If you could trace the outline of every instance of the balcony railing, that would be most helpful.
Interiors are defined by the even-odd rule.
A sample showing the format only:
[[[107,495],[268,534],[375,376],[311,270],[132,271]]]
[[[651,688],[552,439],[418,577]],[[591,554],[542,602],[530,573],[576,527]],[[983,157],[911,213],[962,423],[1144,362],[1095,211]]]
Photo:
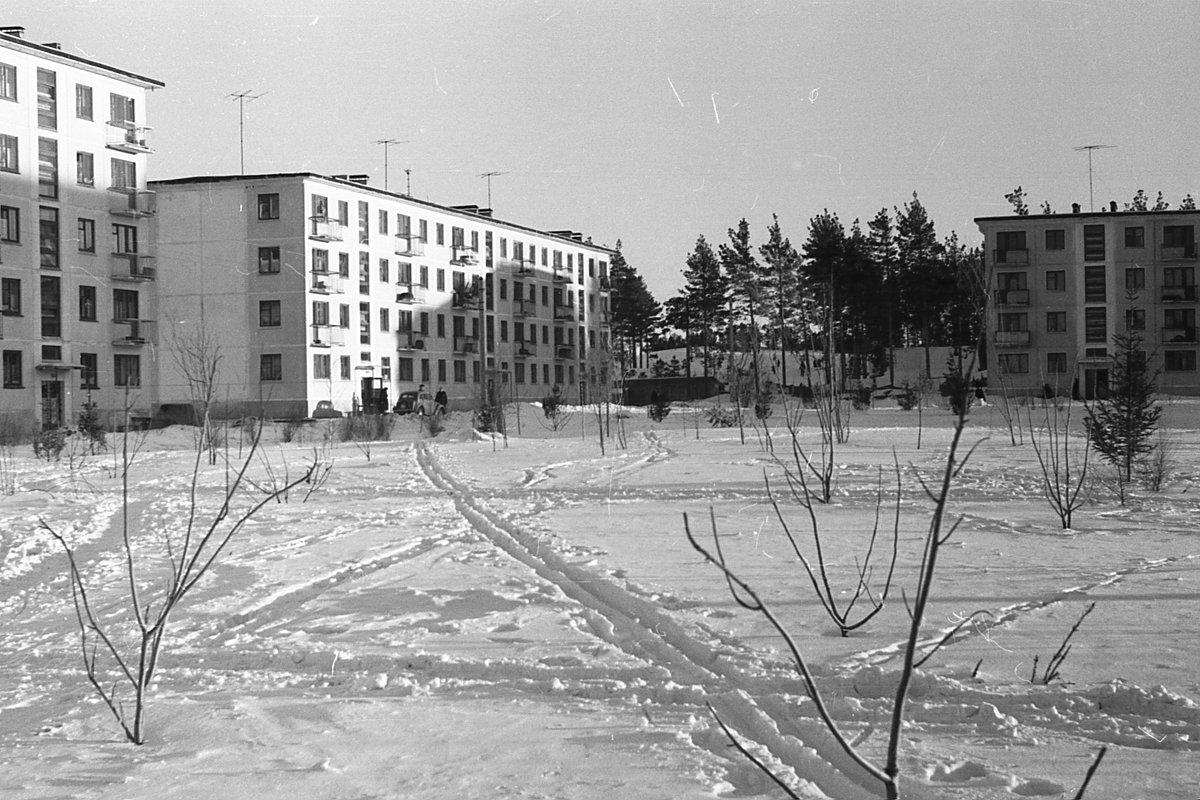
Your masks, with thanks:
[[[1030,343],[1030,332],[1027,330],[1016,330],[1014,331],[997,331],[993,334],[996,347],[1027,347]]]
[[[572,278],[571,270],[568,268],[560,264],[555,264],[553,270],[553,280],[556,282],[563,283],[570,282]]]
[[[1172,344],[1197,343],[1196,329],[1194,326],[1190,327],[1184,326],[1169,326],[1162,329],[1162,337],[1161,339],[1163,344]]]
[[[1161,287],[1161,298],[1162,302],[1196,302],[1196,285],[1176,285],[1174,286],[1165,286]]]
[[[464,309],[478,309],[480,306],[480,300],[482,292],[479,287],[474,285],[469,287],[460,287],[453,290],[452,297],[452,307]]]
[[[533,315],[536,308],[533,300],[526,299],[517,299],[513,301],[513,315],[516,317],[527,317]]]
[[[529,341],[517,341],[515,343],[513,356],[517,358],[526,358],[536,356],[537,352],[537,346],[535,342]]]
[[[997,249],[993,251],[995,264],[1020,265],[1029,265],[1029,254],[1027,249]]]
[[[453,339],[453,350],[457,353],[478,353],[478,341],[477,337],[471,336],[455,336]]]
[[[611,290],[611,283],[609,277],[605,276],[601,276],[598,280],[600,290],[606,292]]]
[[[321,216],[311,216],[310,221],[310,231],[309,238],[324,242],[343,241],[345,226],[337,220]]]
[[[311,276],[310,289],[313,293],[322,294],[339,294],[343,293],[343,278],[339,273],[333,272],[320,272],[314,271]]]
[[[140,126],[135,123],[127,121],[108,121],[107,126],[107,147],[121,152],[134,154],[145,153],[152,153],[153,149],[148,145],[147,134],[151,129],[147,126]]]
[[[575,311],[572,306],[558,305],[553,308],[553,318],[555,322],[573,322],[575,319]]]
[[[110,210],[111,215],[138,218],[153,216],[156,212],[156,194],[152,191],[141,191],[120,187],[112,187],[109,191],[118,200]]]
[[[400,233],[395,236],[395,254],[403,256],[423,256],[425,242],[419,235],[410,233]]]
[[[312,334],[310,344],[315,347],[329,347],[335,344],[339,345],[343,344],[345,339],[344,330],[340,326],[336,326],[326,323],[315,323],[310,326]]]
[[[1005,306],[1028,306],[1030,303],[1030,294],[1028,290],[1002,290],[995,291],[994,298],[996,305]]]
[[[413,330],[399,330],[397,333],[397,350],[403,352],[423,350],[426,348],[425,335]]]
[[[156,279],[156,270],[153,265],[154,257],[149,255],[134,253],[111,253],[111,276],[112,280],[131,281],[147,281]]]
[[[396,304],[406,305],[421,304],[425,303],[426,291],[425,287],[409,282],[397,283],[398,288],[396,298]]]
[[[451,263],[461,265],[474,265],[478,263],[478,256],[475,250],[465,245],[460,244],[452,245]]]
[[[123,318],[118,318],[113,321],[115,327],[113,345],[120,347],[137,347],[153,341],[154,321]]]
[[[573,346],[563,345],[559,345],[555,347],[555,360],[569,360],[574,358],[575,354],[575,349]]]
[[[1160,249],[1162,261],[1194,260],[1197,260],[1197,247],[1195,243],[1180,245],[1169,245],[1163,244]]]
[[[513,260],[512,262],[514,274],[518,276],[532,276],[534,273],[535,263],[532,258],[521,257]]]

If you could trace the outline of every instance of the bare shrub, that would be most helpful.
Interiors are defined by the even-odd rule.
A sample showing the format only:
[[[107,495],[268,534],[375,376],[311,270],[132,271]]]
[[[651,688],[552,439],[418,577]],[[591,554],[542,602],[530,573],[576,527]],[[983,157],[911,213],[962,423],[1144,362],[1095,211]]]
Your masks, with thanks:
[[[1071,529],[1073,512],[1082,507],[1089,498],[1089,456],[1091,451],[1090,428],[1084,425],[1082,448],[1071,444],[1071,406],[1052,403],[1045,406],[1043,423],[1040,428],[1035,427],[1032,408],[1027,409],[1027,424],[1030,441],[1036,455],[1042,475],[1042,487],[1045,498],[1059,518],[1063,529]]]
[[[1047,663],[1040,678],[1038,674],[1039,657],[1035,655],[1030,679],[1030,683],[1039,683],[1043,685],[1048,685],[1056,679],[1061,679],[1060,668],[1065,661],[1071,649],[1070,641],[1082,624],[1085,618],[1094,610],[1096,603],[1092,601],[1085,609],[1066,635],[1056,651]]]

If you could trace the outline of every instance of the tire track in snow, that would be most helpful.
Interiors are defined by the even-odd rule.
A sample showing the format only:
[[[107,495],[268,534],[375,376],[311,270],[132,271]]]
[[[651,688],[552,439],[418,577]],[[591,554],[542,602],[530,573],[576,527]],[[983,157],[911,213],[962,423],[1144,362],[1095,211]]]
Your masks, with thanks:
[[[756,702],[751,694],[771,693],[770,687],[739,670],[711,648],[691,637],[679,624],[656,605],[631,594],[604,577],[565,559],[536,536],[491,510],[438,464],[426,443],[417,444],[417,461],[431,482],[449,494],[460,514],[491,542],[583,606],[594,634],[629,654],[666,669],[673,682],[694,687],[711,702],[727,725],[769,750],[774,757],[829,796],[854,800],[879,797],[883,787],[849,760],[829,736],[810,729],[804,741],[780,732],[795,722],[776,719],[767,709],[773,704]]]

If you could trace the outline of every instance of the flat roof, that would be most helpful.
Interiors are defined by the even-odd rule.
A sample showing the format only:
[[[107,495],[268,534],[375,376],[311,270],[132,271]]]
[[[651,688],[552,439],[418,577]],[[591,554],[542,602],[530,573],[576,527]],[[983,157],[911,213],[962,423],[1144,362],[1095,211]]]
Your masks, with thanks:
[[[1047,214],[1032,214],[1024,215],[1010,214],[999,216],[977,217],[973,219],[975,223],[988,222],[1039,221],[1070,219],[1145,216],[1155,215],[1174,216],[1181,216],[1191,214],[1200,214],[1200,209],[1169,209],[1156,211],[1149,210],[1143,211],[1111,210],[1099,211],[1066,212]]]
[[[463,208],[443,205],[404,194],[383,190],[355,181],[309,172],[281,172],[241,175],[215,175],[182,177],[150,181],[147,186],[177,186],[261,181],[281,179],[312,179],[321,180],[337,186],[361,191],[418,205],[475,222],[492,223],[506,227],[555,239],[576,247],[587,248],[613,254],[617,250],[601,245],[579,241],[563,235],[464,210]]]
[[[35,53],[55,60],[78,63],[92,69],[114,74],[140,84],[145,88],[164,88],[165,84],[161,81],[135,73],[110,66],[97,61],[66,52],[55,46],[33,42],[15,34],[0,31],[0,44]]]

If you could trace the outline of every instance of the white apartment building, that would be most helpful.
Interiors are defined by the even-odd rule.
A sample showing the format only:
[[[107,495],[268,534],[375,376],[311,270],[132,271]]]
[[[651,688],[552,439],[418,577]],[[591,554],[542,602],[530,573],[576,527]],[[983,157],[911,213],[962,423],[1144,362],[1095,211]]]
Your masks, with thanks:
[[[541,231],[492,218],[488,208],[443,206],[366,186],[366,176],[326,176],[304,173],[191,177],[152,182],[157,208],[158,298],[163,348],[207,338],[219,348],[219,405],[227,412],[294,418],[311,414],[325,400],[341,411],[389,409],[401,392],[423,385],[431,392],[446,390],[451,408],[470,409],[489,396],[498,401],[542,398],[557,385],[568,400],[606,389],[609,342],[609,251],[570,231]],[[174,358],[159,357],[159,397],[166,415],[185,415],[190,398],[187,381]]]
[[[70,424],[89,398],[107,412],[118,412],[130,403],[136,416],[148,415],[155,403],[150,360],[155,339],[154,262],[148,223],[154,213],[154,196],[145,190],[146,159],[152,151],[144,119],[146,91],[163,87],[161,82],[63,52],[57,44],[26,41],[22,27],[0,27],[0,367],[0,423],[27,429]]]

